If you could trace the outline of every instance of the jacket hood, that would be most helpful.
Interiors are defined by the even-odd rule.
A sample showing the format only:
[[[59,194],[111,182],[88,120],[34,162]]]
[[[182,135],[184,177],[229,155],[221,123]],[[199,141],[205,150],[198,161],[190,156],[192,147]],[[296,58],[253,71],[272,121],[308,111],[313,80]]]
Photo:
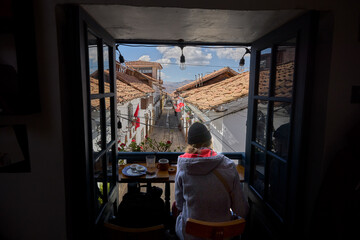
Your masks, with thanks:
[[[223,161],[224,157],[223,155],[219,154],[218,154],[210,149],[206,149],[202,150],[201,154],[192,154],[186,153],[180,156],[179,157],[178,162],[178,166],[179,170],[185,171],[187,174],[192,175],[206,175],[212,171],[214,169]]]

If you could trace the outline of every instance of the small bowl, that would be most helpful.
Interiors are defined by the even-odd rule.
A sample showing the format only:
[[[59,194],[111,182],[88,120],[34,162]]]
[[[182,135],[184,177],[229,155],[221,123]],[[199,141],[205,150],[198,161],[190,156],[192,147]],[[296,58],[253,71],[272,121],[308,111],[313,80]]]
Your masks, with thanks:
[[[139,164],[136,168],[136,170],[142,172],[140,171],[145,171],[145,167],[140,165]]]
[[[131,164],[130,167],[132,170],[136,170],[136,169],[138,165],[139,164]]]
[[[172,167],[171,166],[168,170],[169,173],[173,173],[176,172],[176,168]]]

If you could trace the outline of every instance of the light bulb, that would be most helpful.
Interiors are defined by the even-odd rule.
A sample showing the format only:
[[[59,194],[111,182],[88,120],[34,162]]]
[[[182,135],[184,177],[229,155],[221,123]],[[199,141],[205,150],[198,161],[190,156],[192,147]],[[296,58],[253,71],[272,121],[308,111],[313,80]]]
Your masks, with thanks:
[[[122,63],[124,63],[125,62],[124,57],[120,54],[119,58],[119,62]]]
[[[245,65],[245,61],[244,57],[242,57],[239,63],[239,66],[244,66]]]
[[[240,74],[241,73],[244,72],[245,68],[244,66],[239,66],[238,70]]]
[[[186,69],[185,60],[185,56],[182,54],[180,58],[180,68],[181,70],[185,70]]]
[[[186,68],[186,67],[185,63],[180,63],[180,68],[181,70],[185,70]]]

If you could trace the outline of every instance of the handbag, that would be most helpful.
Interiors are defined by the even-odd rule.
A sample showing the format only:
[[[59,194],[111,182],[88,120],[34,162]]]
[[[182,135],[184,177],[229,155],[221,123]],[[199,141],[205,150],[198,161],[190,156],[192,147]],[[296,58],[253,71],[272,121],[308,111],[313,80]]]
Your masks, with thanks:
[[[215,169],[212,171],[213,173],[222,183],[226,190],[229,194],[231,202],[231,207],[232,205],[233,194],[230,187],[222,175]],[[238,216],[230,209],[232,216],[232,220],[234,220],[240,218],[239,216]]]

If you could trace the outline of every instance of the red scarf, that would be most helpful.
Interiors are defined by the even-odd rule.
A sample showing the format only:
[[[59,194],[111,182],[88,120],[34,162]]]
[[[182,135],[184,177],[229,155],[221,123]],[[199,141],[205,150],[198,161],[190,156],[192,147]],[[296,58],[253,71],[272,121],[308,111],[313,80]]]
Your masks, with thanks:
[[[211,149],[207,148],[205,148],[200,150],[201,152],[200,154],[190,153],[186,153],[180,156],[182,158],[192,158],[207,157],[216,156],[217,154],[216,152]]]

